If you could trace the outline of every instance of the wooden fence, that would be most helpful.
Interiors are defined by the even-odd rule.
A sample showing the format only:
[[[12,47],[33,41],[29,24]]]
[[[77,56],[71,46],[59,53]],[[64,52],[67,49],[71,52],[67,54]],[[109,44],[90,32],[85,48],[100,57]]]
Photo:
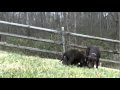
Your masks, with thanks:
[[[2,42],[1,40],[0,45],[10,47],[24,49],[36,51],[45,52],[50,53],[57,54],[61,55],[64,51],[65,52],[66,49],[65,48],[66,45],[65,40],[65,36],[67,35],[79,37],[92,39],[97,40],[98,40],[114,43],[120,43],[120,41],[118,40],[116,40],[104,38],[92,36],[80,34],[70,32],[66,32],[64,31],[64,27],[61,28],[61,31],[55,30],[44,28],[33,26],[21,24],[10,22],[4,21],[0,21],[0,24],[15,26],[25,28],[30,28],[27,30],[32,29],[42,31],[54,33],[61,35],[61,37],[62,41],[56,41],[52,40],[44,39],[33,37],[21,35],[13,34],[12,33],[0,32],[0,35],[14,37],[25,39],[31,40],[44,42],[49,43],[57,44],[58,45],[62,45],[63,49],[63,52],[52,51],[43,49],[34,48],[30,47],[22,46],[15,45],[4,42]],[[73,44],[71,44],[68,46],[76,47],[84,49],[86,49],[86,46],[82,46]],[[120,52],[116,51],[108,50],[101,50],[101,52],[106,52],[120,54]],[[107,60],[108,62],[114,62],[116,61]],[[107,61],[103,59],[102,59],[100,60],[103,61]],[[116,62],[116,63],[120,63],[120,62]]]

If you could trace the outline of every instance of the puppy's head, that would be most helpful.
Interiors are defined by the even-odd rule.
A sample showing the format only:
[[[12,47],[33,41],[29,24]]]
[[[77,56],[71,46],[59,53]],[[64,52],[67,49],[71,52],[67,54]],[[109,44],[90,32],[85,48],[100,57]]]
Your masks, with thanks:
[[[97,54],[93,53],[87,57],[87,61],[86,61],[89,68],[94,68],[95,63],[97,59],[96,55]]]

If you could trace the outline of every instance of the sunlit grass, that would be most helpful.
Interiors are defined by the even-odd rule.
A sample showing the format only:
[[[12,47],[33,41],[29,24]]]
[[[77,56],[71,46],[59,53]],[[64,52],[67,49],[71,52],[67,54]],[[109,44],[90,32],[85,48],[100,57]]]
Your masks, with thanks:
[[[82,68],[74,66],[68,66],[62,65],[62,63],[58,60],[53,59],[41,58],[37,56],[28,56],[20,54],[4,52],[5,51],[0,51],[0,78],[120,78],[120,71],[118,70],[117,70],[106,68],[101,67],[98,69],[95,68],[95,69]]]

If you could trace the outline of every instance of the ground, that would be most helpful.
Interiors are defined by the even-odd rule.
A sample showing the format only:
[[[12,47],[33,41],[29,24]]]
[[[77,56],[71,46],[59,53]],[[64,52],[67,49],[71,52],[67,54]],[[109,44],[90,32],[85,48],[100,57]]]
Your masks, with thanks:
[[[99,67],[99,69],[93,68],[95,69],[82,68],[74,66],[66,66],[62,64],[59,60],[55,59],[39,58],[41,57],[35,56],[29,56],[22,54],[12,53],[10,52],[0,51],[0,78],[120,78],[120,70],[107,68],[103,67]]]

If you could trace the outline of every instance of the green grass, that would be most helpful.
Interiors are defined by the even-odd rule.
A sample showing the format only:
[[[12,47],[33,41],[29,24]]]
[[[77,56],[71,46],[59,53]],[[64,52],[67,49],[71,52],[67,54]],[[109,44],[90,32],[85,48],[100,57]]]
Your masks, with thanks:
[[[12,53],[8,52],[0,51],[0,78],[120,78],[120,71],[118,70],[111,69],[107,68],[100,67],[99,69],[95,69],[81,68],[74,66],[67,66],[63,65],[57,60],[53,59],[41,58],[37,56],[28,56],[21,54]]]

